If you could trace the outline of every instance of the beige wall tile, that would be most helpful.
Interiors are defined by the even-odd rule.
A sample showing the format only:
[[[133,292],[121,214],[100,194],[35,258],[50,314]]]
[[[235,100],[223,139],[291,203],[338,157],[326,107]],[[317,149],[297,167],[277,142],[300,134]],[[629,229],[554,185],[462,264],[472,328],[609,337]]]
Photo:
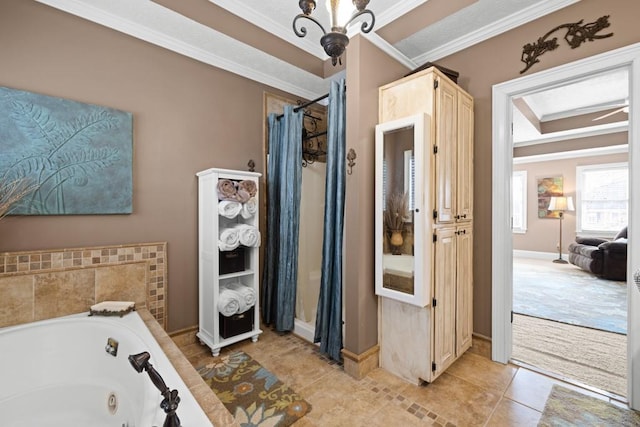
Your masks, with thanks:
[[[33,280],[33,276],[15,276],[0,278],[0,327],[10,326],[33,321],[34,305]]]
[[[86,311],[95,303],[94,291],[95,275],[93,270],[72,270],[34,275],[34,289],[35,299],[34,320],[39,320],[63,316]]]
[[[138,307],[146,306],[147,298],[146,272],[148,267],[146,262],[141,263],[128,264],[96,268],[96,301],[99,302],[107,300],[134,301]]]

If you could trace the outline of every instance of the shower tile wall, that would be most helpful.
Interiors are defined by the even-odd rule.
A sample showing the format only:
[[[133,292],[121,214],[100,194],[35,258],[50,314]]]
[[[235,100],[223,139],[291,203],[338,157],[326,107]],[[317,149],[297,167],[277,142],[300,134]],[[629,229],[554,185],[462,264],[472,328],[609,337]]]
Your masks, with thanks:
[[[145,307],[162,326],[166,328],[166,303],[165,299],[167,282],[166,253],[166,242],[128,245],[9,253],[0,253],[0,327],[13,325],[76,313],[88,311],[91,305],[106,300],[134,301],[137,307]]]

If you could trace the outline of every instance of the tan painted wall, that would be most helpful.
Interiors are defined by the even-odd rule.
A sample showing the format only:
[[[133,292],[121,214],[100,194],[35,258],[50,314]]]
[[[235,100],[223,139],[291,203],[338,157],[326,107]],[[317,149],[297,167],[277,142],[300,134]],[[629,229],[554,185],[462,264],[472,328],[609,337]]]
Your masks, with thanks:
[[[491,215],[492,137],[491,96],[492,86],[521,76],[520,71],[524,66],[520,61],[523,45],[532,42],[558,25],[583,19],[587,22],[610,14],[611,30],[615,33],[614,37],[588,43],[575,50],[565,45],[540,57],[541,62],[529,70],[528,74],[631,44],[640,42],[640,34],[636,30],[635,18],[640,12],[640,3],[633,0],[613,0],[605,3],[597,0],[584,0],[574,5],[435,62],[460,73],[459,84],[475,98],[475,121],[474,220],[474,332],[491,337],[491,246],[492,242]],[[357,354],[373,346],[373,337],[377,334],[376,306],[373,300],[373,253],[372,236],[365,234],[373,230],[373,200],[367,200],[373,195],[373,151],[363,151],[367,143],[373,143],[374,118],[372,103],[378,103],[370,84],[382,85],[400,79],[407,71],[395,64],[395,70],[384,53],[369,54],[365,62],[359,50],[366,46],[355,38],[347,50],[348,59],[347,78],[349,87],[347,145],[358,144],[358,169],[365,161],[365,168],[347,179],[347,214],[345,235],[347,247],[345,281],[346,327],[345,348]],[[359,82],[358,97],[354,96],[353,82]]]
[[[640,14],[640,2],[633,0],[583,0],[571,6],[486,41],[436,62],[461,73],[459,83],[475,98],[475,158],[474,185],[475,197],[474,214],[475,218],[474,245],[474,331],[485,336],[491,336],[491,254],[490,249],[492,242],[491,213],[492,159],[492,98],[491,93],[493,85],[521,77],[520,70],[524,68],[520,60],[523,45],[533,42],[550,30],[561,24],[576,22],[582,19],[591,22],[604,15],[610,15],[610,31],[615,33],[613,37],[589,42],[576,49],[572,49],[559,37],[560,48],[540,56],[540,63],[535,65],[528,71],[527,75],[546,69],[621,47],[640,42],[640,33],[637,29],[637,18]]]
[[[522,164],[514,164],[513,171],[527,170],[527,232],[523,234],[513,234],[513,246],[515,250],[519,250],[557,253],[557,245],[559,238],[559,225],[557,219],[547,218],[538,218],[537,211],[537,179],[546,177],[563,176],[563,191],[564,195],[573,197],[574,205],[576,201],[576,167],[585,165],[624,162],[628,162],[628,154],[617,154],[612,155],[589,157]],[[565,213],[562,228],[563,254],[567,254],[567,246],[576,238],[576,211]]]
[[[245,169],[248,159],[256,159],[258,171],[262,171],[263,90],[278,91],[34,2],[3,0],[0,6],[0,48],[1,60],[0,85],[112,107],[134,113],[134,214],[125,216],[31,217],[6,219],[0,222],[0,251],[29,250],[158,241],[168,241],[169,279],[169,331],[197,324],[197,241],[196,172],[212,166]],[[522,45],[534,41],[554,26],[583,19],[587,22],[609,13],[614,37],[595,41],[573,50],[565,45],[544,55],[531,73],[640,41],[636,21],[640,8],[637,0],[583,0],[574,5],[436,62],[460,72],[460,85],[475,97],[475,187],[474,330],[489,337],[491,330],[491,233],[491,86],[520,76]],[[348,112],[347,149],[353,147],[358,153],[354,174],[347,178],[346,224],[347,254],[345,258],[346,348],[357,354],[377,344],[376,300],[373,290],[373,149],[373,131],[377,118],[377,87],[400,78],[407,70],[358,36],[352,40],[347,51]]]
[[[377,344],[377,298],[374,293],[374,184],[375,128],[378,118],[378,87],[396,79],[398,75],[406,73],[407,69],[399,64],[362,37],[356,36],[350,42],[347,52],[347,135],[347,151],[352,147],[358,153],[352,175],[347,175],[345,210],[345,253],[344,262],[345,278],[344,287],[345,309],[345,333],[344,346],[346,350],[356,354],[362,353]]]
[[[246,170],[248,159],[255,159],[258,171],[262,172],[263,91],[279,91],[179,55],[33,1],[3,0],[0,6],[0,55],[1,59],[0,85],[125,110],[133,113],[134,133],[134,213],[130,215],[95,216],[11,217],[0,221],[0,251],[32,250],[163,241],[168,242],[168,331],[194,326],[198,321],[197,234],[197,184],[195,173],[206,168],[217,167]]]

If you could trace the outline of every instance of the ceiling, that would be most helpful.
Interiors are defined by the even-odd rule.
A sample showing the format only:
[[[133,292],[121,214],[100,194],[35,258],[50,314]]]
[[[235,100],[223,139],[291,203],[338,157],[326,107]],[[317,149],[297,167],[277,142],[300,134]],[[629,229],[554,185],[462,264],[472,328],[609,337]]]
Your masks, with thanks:
[[[343,75],[343,67],[333,68],[319,43],[322,33],[316,25],[306,20],[300,20],[308,30],[308,37],[300,38],[295,35],[292,26],[293,18],[301,12],[296,0],[36,0],[42,3],[211,65],[307,99],[315,99],[327,93],[330,80]],[[370,0],[368,7],[376,16],[374,30],[363,36],[410,69],[432,62],[575,3],[580,0]],[[628,77],[623,73],[615,73],[525,96],[518,101],[521,108],[514,108],[514,143],[519,144],[537,143],[600,128],[607,132],[626,126],[626,114],[616,114],[604,120],[593,122],[594,115],[626,101],[628,90]],[[558,131],[558,122],[582,114],[586,123],[565,131]],[[317,0],[318,6],[312,15],[326,26],[329,20],[323,0]],[[350,37],[360,30],[359,20],[348,29]]]
[[[305,21],[309,32],[306,38],[299,38],[293,33],[292,20],[300,11],[296,0],[38,0],[42,3],[212,65],[308,99],[313,99],[326,93],[333,71],[319,43],[321,32],[312,22]],[[368,6],[376,15],[374,30],[365,37],[411,69],[430,61],[434,61],[574,3],[580,0],[371,0]],[[329,23],[323,0],[319,0],[313,16],[323,23]],[[350,36],[359,31],[360,25],[353,25],[348,32]]]
[[[513,111],[513,139],[516,146],[536,144],[626,131],[628,126],[629,84],[628,68],[621,68],[594,75],[555,87],[529,94],[514,100]]]

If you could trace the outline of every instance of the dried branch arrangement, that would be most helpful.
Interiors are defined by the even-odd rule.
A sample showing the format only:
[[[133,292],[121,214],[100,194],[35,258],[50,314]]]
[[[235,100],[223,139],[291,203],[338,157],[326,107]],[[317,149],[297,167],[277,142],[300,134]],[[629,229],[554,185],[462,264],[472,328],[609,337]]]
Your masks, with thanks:
[[[384,212],[384,223],[387,230],[402,230],[405,222],[409,219],[408,195],[397,192],[389,196],[386,201],[386,208]]]
[[[25,197],[37,189],[37,186],[32,183],[30,179],[16,179],[16,180],[0,183],[0,219],[11,213],[11,208]]]

